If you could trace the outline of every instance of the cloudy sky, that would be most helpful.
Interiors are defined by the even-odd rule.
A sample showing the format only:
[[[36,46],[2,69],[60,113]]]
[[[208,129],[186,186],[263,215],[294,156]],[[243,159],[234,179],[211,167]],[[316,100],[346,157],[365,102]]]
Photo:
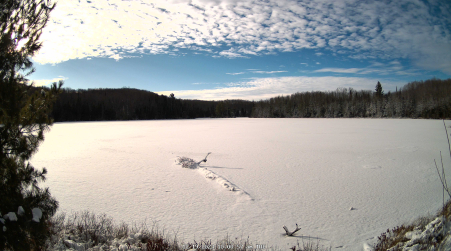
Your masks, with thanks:
[[[411,81],[428,79],[434,77],[445,79],[451,77],[451,2],[447,0],[395,0],[391,1],[359,0],[254,0],[59,0],[50,20],[41,37],[44,46],[34,58],[36,72],[30,78],[38,85],[43,85],[63,78],[66,86],[75,89],[128,87],[147,90],[166,95],[174,93],[177,98],[201,99],[205,100],[238,99],[257,100],[304,91],[333,90],[339,87],[351,87],[355,89],[373,89],[379,80],[386,91],[394,90]]]

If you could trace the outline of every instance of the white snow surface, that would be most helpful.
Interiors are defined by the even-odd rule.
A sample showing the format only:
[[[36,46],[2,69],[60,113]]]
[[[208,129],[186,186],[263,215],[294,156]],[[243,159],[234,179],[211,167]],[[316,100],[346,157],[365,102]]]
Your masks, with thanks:
[[[444,152],[444,165],[451,166],[446,154],[448,148],[442,120],[382,119],[237,119],[212,119],[106,122],[56,123],[31,161],[35,167],[46,167],[48,171],[46,184],[60,203],[60,210],[65,212],[88,210],[98,214],[106,213],[118,222],[124,221],[128,223],[154,222],[169,235],[176,236],[180,243],[210,239],[214,242],[227,236],[250,241],[255,244],[284,249],[309,239],[336,250],[366,250],[382,232],[425,215],[434,213],[440,208],[442,201],[441,185],[434,164],[434,158],[440,161],[440,151]],[[195,169],[183,168],[174,161],[180,155],[200,162],[209,151],[208,161]],[[297,223],[302,229],[292,237],[284,236],[284,224],[292,231]]]

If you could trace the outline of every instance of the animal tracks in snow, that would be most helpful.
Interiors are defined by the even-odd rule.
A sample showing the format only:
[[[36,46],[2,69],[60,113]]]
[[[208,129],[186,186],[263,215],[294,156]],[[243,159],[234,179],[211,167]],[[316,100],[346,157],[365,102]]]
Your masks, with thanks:
[[[250,196],[250,194],[236,185],[234,184],[224,177],[204,167],[199,166],[199,163],[194,161],[195,160],[185,157],[178,157],[176,160],[176,164],[186,168],[193,169],[197,169],[197,171],[207,179],[211,180],[216,182],[229,191],[233,192],[239,195],[247,197],[251,200],[255,200]]]
[[[204,167],[199,167],[198,169],[199,173],[203,174],[206,178],[215,181],[221,185],[226,189],[230,191],[235,192],[244,196],[248,196],[252,201],[254,199],[245,191],[225,178]]]

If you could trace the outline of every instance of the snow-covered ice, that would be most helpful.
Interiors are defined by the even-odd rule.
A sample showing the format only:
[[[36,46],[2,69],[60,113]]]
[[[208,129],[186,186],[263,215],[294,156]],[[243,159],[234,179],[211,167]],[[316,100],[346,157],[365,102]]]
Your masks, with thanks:
[[[226,237],[242,239],[267,247],[275,246],[284,249],[309,239],[336,250],[365,250],[380,233],[421,216],[434,213],[440,208],[442,200],[441,186],[433,161],[440,158],[439,151],[446,152],[448,148],[442,120],[383,119],[240,119],[208,119],[110,122],[56,123],[31,161],[35,167],[46,167],[48,171],[46,184],[60,203],[60,210],[65,212],[89,210],[97,214],[106,213],[119,222],[154,222],[169,235],[176,236],[179,241],[210,240],[215,241]],[[200,161],[209,152],[208,161],[192,169],[173,164],[178,155]],[[284,225],[293,227],[296,222],[302,229],[292,237],[284,236]],[[451,166],[449,159],[444,158],[446,168]]]

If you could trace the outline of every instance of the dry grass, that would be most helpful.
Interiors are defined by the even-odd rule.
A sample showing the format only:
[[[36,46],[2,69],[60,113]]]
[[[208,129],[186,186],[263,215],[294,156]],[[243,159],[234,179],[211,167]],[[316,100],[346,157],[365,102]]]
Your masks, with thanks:
[[[449,200],[440,211],[438,214],[439,215],[444,216],[446,219],[451,221],[451,200]]]
[[[304,242],[304,240],[302,240],[302,244],[301,245],[298,241],[297,245],[292,247],[291,250],[294,251],[330,251],[331,249],[331,247],[327,248],[323,246],[320,246],[319,241],[320,240],[315,241],[317,242],[315,243],[309,238],[307,242]]]
[[[179,246],[176,239],[170,240],[163,235],[165,234],[158,231],[155,225],[150,228],[145,224],[138,226],[136,225],[130,226],[124,223],[117,225],[114,224],[113,219],[104,215],[96,215],[87,211],[75,213],[68,217],[63,213],[56,216],[51,219],[52,236],[47,242],[47,250],[65,250],[71,248],[77,250],[106,250],[117,249],[121,250],[121,247],[132,250],[136,250],[175,251],[182,250]]]
[[[378,237],[378,241],[374,248],[374,251],[385,251],[391,248],[399,246],[402,243],[409,241],[409,239],[405,237],[406,233],[411,231],[415,229],[414,225],[410,225],[406,226],[405,225],[401,225],[391,230],[387,229],[387,231],[383,233]]]

